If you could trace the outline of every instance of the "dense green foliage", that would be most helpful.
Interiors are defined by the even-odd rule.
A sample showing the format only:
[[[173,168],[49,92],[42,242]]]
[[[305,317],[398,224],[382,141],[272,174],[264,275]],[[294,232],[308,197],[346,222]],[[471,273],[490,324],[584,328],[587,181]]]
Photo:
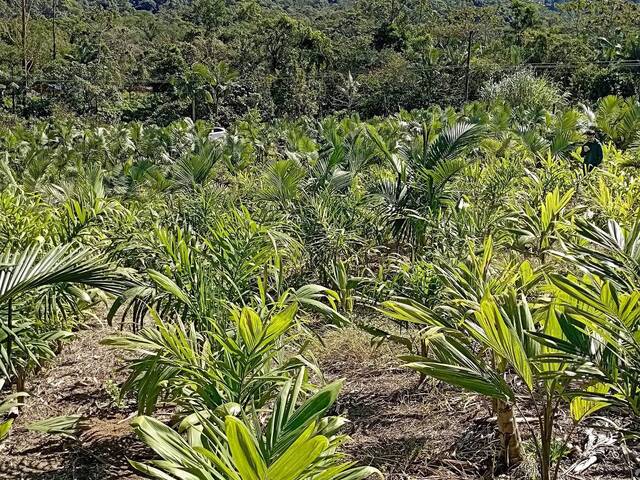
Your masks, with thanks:
[[[640,107],[637,97],[608,95],[591,102],[574,102],[610,91],[633,92],[633,75],[620,62],[633,52],[632,4],[611,1],[596,7],[569,2],[551,13],[520,2],[482,6],[486,37],[475,39],[471,94],[480,100],[462,103],[458,68],[469,30],[444,27],[443,18],[470,15],[481,7],[426,9],[426,4],[354,3],[323,11],[312,23],[256,4],[147,5],[155,14],[118,7],[67,6],[60,20],[59,60],[30,61],[32,91],[16,105],[16,114],[69,110],[97,118],[10,119],[0,130],[0,410],[3,415],[22,400],[25,383],[102,304],[108,311],[100,317],[124,330],[104,343],[130,354],[121,395],[135,397],[139,411],[132,428],[161,459],[131,464],[153,479],[360,480],[380,473],[343,457],[343,417],[331,415],[341,382],[326,384],[310,348],[329,327],[358,326],[375,341],[399,344],[399,365],[491,400],[503,449],[494,469],[499,473],[527,461],[515,413],[532,406],[535,421],[527,433],[540,479],[556,480],[570,434],[591,414],[613,406],[632,418],[640,414]],[[495,60],[510,44],[510,59],[539,52],[557,56],[539,45],[579,13],[579,21],[555,40],[578,50],[577,58],[599,58],[597,15],[619,15],[620,44],[602,67],[576,68],[552,82],[525,69],[506,76]],[[604,163],[593,170],[582,164],[586,131],[597,130],[604,152]],[[68,434],[83,419],[75,416],[36,423],[34,430]],[[164,76],[155,93],[139,92],[123,101],[125,83],[152,80],[156,74]],[[56,96],[36,88],[36,74],[55,74],[68,80]],[[558,412],[567,411],[574,424],[565,437],[557,438]],[[173,412],[168,426],[153,418],[160,401]],[[398,109],[431,104],[439,98],[462,106]],[[136,122],[98,122],[100,116],[138,118]],[[30,31],[48,32],[34,12]],[[210,135],[218,121],[229,125],[225,135]],[[11,418],[0,424],[0,440],[10,433]],[[309,116],[323,111],[335,112],[318,121]],[[222,9],[203,19],[205,7]],[[594,88],[597,71],[607,79]],[[396,114],[368,119],[369,115],[392,111]],[[19,57],[9,44],[7,58]]]
[[[103,343],[129,354],[121,396],[135,399],[138,413],[131,426],[160,459],[130,464],[148,477],[213,480],[361,480],[381,473],[342,454],[344,417],[332,415],[342,382],[326,383],[312,351],[328,328],[358,327],[375,342],[394,344],[399,362],[422,384],[428,377],[490,400],[501,447],[491,472],[557,480],[567,443],[589,416],[613,407],[631,419],[640,415],[640,76],[640,4],[625,0],[535,2],[526,0],[446,1],[182,0],[0,0],[0,442],[9,435],[30,379],[92,317],[120,326],[123,331]],[[72,435],[85,419],[75,415],[44,420],[28,426],[35,431]],[[586,131],[595,130],[603,146],[604,163],[593,170],[584,165]],[[173,413],[167,425],[153,418],[160,403]],[[558,420],[561,411],[573,422],[560,437]],[[616,426],[635,436],[633,419]],[[219,124],[227,128],[223,134],[210,135]],[[524,427],[515,417],[536,419]]]
[[[363,118],[434,105],[462,105],[466,100],[494,94],[494,89],[482,90],[487,81],[497,81],[526,67],[560,85],[574,101],[594,100],[612,94],[627,96],[637,93],[640,56],[640,5],[628,0],[575,1],[557,2],[552,10],[530,0],[455,1],[440,0],[268,1],[196,0],[192,2],[149,0],[118,1],[34,0],[1,0],[0,5],[0,111],[3,116],[57,116],[66,112],[108,120],[119,119],[167,124],[186,115],[227,125],[256,111],[264,119],[358,112]]]

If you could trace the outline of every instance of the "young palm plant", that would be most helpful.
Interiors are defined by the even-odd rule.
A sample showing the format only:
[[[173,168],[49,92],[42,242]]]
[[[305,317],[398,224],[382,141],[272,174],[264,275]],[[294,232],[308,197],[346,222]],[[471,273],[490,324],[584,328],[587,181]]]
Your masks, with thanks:
[[[36,336],[39,346],[35,349],[24,343],[22,339],[33,338],[33,330],[24,326],[14,324],[15,313],[26,313],[32,309],[34,304],[47,299],[47,291],[54,286],[64,286],[73,298],[80,292],[74,289],[74,285],[84,285],[98,288],[110,293],[118,294],[132,284],[106,262],[104,257],[87,248],[75,248],[70,245],[57,246],[42,255],[42,244],[36,244],[20,252],[7,252],[0,256],[0,306],[4,312],[2,326],[4,340],[0,348],[0,368],[5,378],[16,378],[19,391],[23,387],[28,365],[32,363],[37,365],[40,360],[34,352],[50,353],[46,345],[59,338],[61,334],[54,335],[52,339],[51,332]]]
[[[408,140],[400,139],[386,140],[375,127],[368,125],[368,135],[376,147],[378,156],[388,164],[392,171],[394,177],[380,181],[378,190],[386,209],[385,216],[396,238],[411,238],[417,245],[422,243],[427,223],[426,216],[437,216],[449,198],[449,187],[453,180],[470,162],[470,158],[464,158],[464,154],[477,145],[485,135],[484,127],[467,123],[460,123],[444,129],[434,138],[429,137],[430,130],[423,124],[422,135],[411,136]]]
[[[557,480],[560,458],[554,460],[553,454],[555,419],[562,398],[578,397],[579,387],[598,379],[598,371],[587,362],[573,362],[570,367],[557,359],[558,350],[549,343],[540,344],[530,337],[539,332],[547,338],[556,338],[563,334],[553,309],[532,312],[527,300],[513,289],[499,302],[493,296],[486,296],[474,316],[454,329],[438,326],[428,329],[424,337],[430,353],[425,356],[407,356],[401,358],[408,362],[406,366],[427,375],[496,400],[497,425],[502,439],[502,469],[518,464],[524,457],[514,409],[522,413],[520,402],[526,397],[534,405],[537,429],[527,423],[538,458],[540,475],[543,480]],[[524,392],[516,386],[515,377],[522,383]]]
[[[557,254],[577,266],[586,273],[598,276],[612,282],[625,292],[630,292],[640,289],[640,221],[636,221],[630,228],[625,228],[615,221],[610,220],[605,230],[594,223],[583,219],[577,219],[576,224],[577,228],[576,233],[581,241],[568,244],[566,252],[557,252]]]
[[[346,420],[340,417],[327,417],[327,412],[335,401],[342,382],[332,383],[304,400],[302,395],[305,372],[303,368],[295,380],[290,380],[283,385],[267,420],[262,422],[257,410],[251,409],[245,413],[229,405],[214,411],[200,411],[186,418],[176,431],[149,417],[139,417],[132,423],[136,432],[162,459],[146,463],[130,462],[135,468],[152,478],[190,480],[361,480],[380,473],[373,467],[357,467],[353,462],[347,461],[338,449],[347,438],[337,432]]]
[[[110,337],[103,342],[107,345],[137,354],[139,358],[131,363],[129,377],[122,387],[122,394],[132,391],[137,393],[139,413],[151,414],[160,398],[198,411],[204,408],[213,409],[231,401],[244,407],[253,404],[260,409],[272,398],[274,388],[288,379],[289,372],[309,363],[303,356],[303,351],[286,353],[286,348],[293,346],[295,337],[294,328],[296,324],[297,303],[293,303],[276,311],[267,312],[262,318],[255,310],[248,307],[231,307],[228,319],[207,319],[209,328],[197,330],[194,324],[185,324],[180,320],[170,323],[163,322],[152,310],[155,326],[147,327],[137,334],[127,333]]]
[[[502,447],[499,468],[508,468],[523,461],[523,447],[515,413],[525,416],[520,408],[526,403],[525,398],[534,405],[537,428],[527,424],[539,461],[541,479],[556,480],[558,466],[553,464],[552,447],[554,443],[555,416],[562,398],[568,398],[576,385],[581,385],[597,377],[597,373],[587,362],[571,364],[570,370],[564,362],[550,360],[560,351],[547,344],[542,345],[532,337],[537,334],[550,338],[562,337],[562,333],[553,304],[531,307],[525,295],[543,278],[540,271],[534,270],[529,262],[514,264],[507,263],[500,271],[491,266],[493,247],[489,238],[484,245],[482,257],[472,252],[467,260],[454,267],[440,267],[440,278],[447,287],[444,306],[433,309],[402,299],[393,300],[383,304],[383,311],[392,318],[421,325],[421,354],[400,357],[408,367],[423,374],[493,399],[493,405]]]

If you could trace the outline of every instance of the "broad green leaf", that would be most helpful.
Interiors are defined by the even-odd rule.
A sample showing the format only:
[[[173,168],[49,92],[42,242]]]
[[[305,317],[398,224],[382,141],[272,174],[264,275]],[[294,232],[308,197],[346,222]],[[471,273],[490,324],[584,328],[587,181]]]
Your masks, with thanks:
[[[270,320],[267,326],[263,342],[268,343],[282,335],[292,324],[298,309],[297,304],[292,304],[283,311],[273,316]]]
[[[368,478],[374,475],[381,479],[384,479],[384,477],[380,471],[376,468],[367,466],[351,468],[349,470],[342,473],[333,478],[336,480],[363,480]],[[320,480],[319,478],[316,480]]]
[[[315,420],[320,416],[327,412],[336,400],[339,392],[343,384],[343,380],[338,380],[326,386],[317,392],[300,406],[289,420],[285,427],[287,431],[293,431],[306,425],[310,422]]]
[[[439,380],[488,397],[502,399],[507,401],[514,399],[514,394],[503,379],[496,375],[486,375],[479,371],[457,365],[436,363],[436,362],[421,361],[407,364],[403,366],[412,369]]]
[[[239,331],[243,340],[248,347],[252,349],[257,345],[261,338],[263,333],[263,324],[259,315],[252,309],[248,307],[243,307],[239,315],[234,315],[238,325]]]
[[[10,431],[13,424],[13,419],[10,419],[1,423],[0,424],[0,442],[1,442],[8,437]]]
[[[260,455],[255,439],[245,425],[237,418],[228,415],[225,419],[225,430],[229,446],[234,463],[243,480],[266,480],[267,467]]]
[[[151,478],[154,478],[160,480],[175,480],[175,477],[168,474],[161,470],[140,462],[129,460],[130,465],[137,470],[141,472]]]
[[[329,448],[329,440],[325,437],[320,435],[312,436],[316,426],[313,421],[298,437],[294,443],[269,467],[267,474],[269,480],[297,480],[304,471],[308,469],[325,450]]]
[[[202,459],[193,451],[189,445],[178,433],[152,417],[141,416],[134,419],[131,424],[138,436],[151,448],[159,455],[163,458],[179,465],[187,465],[198,466],[202,465]]]
[[[185,304],[190,305],[191,301],[188,295],[171,279],[167,277],[163,274],[157,271],[153,270],[149,270],[148,273],[150,278],[164,291],[172,295]]]
[[[83,422],[84,418],[80,415],[71,415],[67,416],[59,416],[45,419],[28,424],[26,428],[29,430],[50,434],[57,434],[70,437],[75,437],[83,426]]]
[[[499,310],[494,299],[489,295],[482,300],[480,311],[474,313],[480,330],[476,331],[476,338],[490,347],[501,357],[511,364],[529,388],[533,390],[533,374],[529,359],[521,342],[514,330],[506,322]]]

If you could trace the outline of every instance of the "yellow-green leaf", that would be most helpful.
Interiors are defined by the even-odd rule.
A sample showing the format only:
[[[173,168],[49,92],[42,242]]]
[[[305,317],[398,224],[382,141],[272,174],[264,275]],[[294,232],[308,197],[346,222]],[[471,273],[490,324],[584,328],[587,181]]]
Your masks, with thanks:
[[[234,464],[240,475],[243,480],[265,480],[267,471],[265,463],[261,457],[255,440],[246,426],[241,421],[236,418],[228,415],[225,420],[225,430]]]
[[[571,400],[570,409],[571,416],[574,421],[579,422],[588,416],[609,405],[609,403],[604,400],[598,399],[592,399],[588,397],[575,397]],[[598,383],[587,388],[586,391],[595,395],[601,395],[606,394],[609,390],[609,386],[602,383]]]
[[[312,437],[315,427],[315,422],[312,422],[288,449],[278,459],[268,470],[268,476],[269,480],[297,480],[306,469],[310,467],[313,463],[329,446],[329,442],[326,437],[319,435]]]

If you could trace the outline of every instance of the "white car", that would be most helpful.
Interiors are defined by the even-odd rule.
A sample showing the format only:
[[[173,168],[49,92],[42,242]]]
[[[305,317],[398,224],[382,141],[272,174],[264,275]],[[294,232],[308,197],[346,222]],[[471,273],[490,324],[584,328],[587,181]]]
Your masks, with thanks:
[[[208,141],[213,142],[222,139],[226,136],[227,132],[225,128],[221,127],[216,127],[209,133],[208,137]]]

